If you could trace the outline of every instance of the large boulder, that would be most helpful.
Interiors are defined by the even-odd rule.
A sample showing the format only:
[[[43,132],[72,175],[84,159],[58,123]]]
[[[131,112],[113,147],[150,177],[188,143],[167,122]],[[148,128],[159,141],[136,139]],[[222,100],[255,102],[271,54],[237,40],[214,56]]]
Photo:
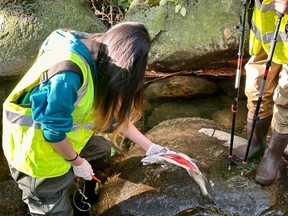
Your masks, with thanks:
[[[76,0],[71,1],[61,0],[54,1],[38,0],[36,1],[13,1],[19,3],[10,3],[2,5],[0,12],[0,25],[1,29],[0,34],[0,67],[1,65],[0,77],[8,78],[23,75],[32,64],[39,48],[44,39],[54,30],[60,28],[65,28],[91,32],[102,32],[107,29],[104,25],[101,20],[97,18],[88,4],[89,1],[81,0],[80,1]]]
[[[186,98],[204,95],[210,95],[216,92],[218,87],[212,80],[203,77],[191,76],[172,76],[174,77],[169,77],[150,84],[145,90],[145,97],[149,99],[166,98],[177,98],[182,97],[182,98],[186,97]]]
[[[158,1],[151,1],[139,0],[134,2],[125,16],[125,20],[138,21],[144,23],[148,28],[152,38],[153,44],[149,61],[149,69],[157,71],[177,71],[201,68],[207,68],[225,66],[229,66],[229,61],[233,59],[237,59],[237,52],[238,48],[240,31],[234,27],[239,24],[239,17],[242,12],[242,8],[241,1],[237,0],[183,0],[181,5],[187,9],[187,14],[183,17],[178,13],[174,13],[175,5],[172,1],[168,1],[165,5],[159,7]]]
[[[187,13],[184,17],[179,14],[174,13],[175,5],[170,1],[163,6],[159,6],[159,1],[153,1],[135,0],[126,14],[124,21],[138,21],[143,23],[147,26],[152,38],[152,46],[147,69],[164,72],[223,67],[235,69],[240,35],[240,31],[234,27],[239,24],[239,17],[242,11],[241,1],[233,0],[206,0],[198,1],[183,0],[182,5],[186,8]],[[1,28],[0,37],[0,46],[1,50],[0,59],[1,70],[0,77],[7,79],[16,76],[23,75],[32,64],[42,41],[54,30],[58,28],[70,28],[90,32],[102,32],[107,29],[100,19],[98,19],[89,5],[90,1],[86,0],[68,2],[63,0],[51,1],[38,0],[22,1],[19,0],[14,3],[3,4],[0,10],[0,24]],[[247,39],[245,45],[245,51],[247,52]],[[218,73],[216,70],[212,73]]]
[[[285,215],[288,213],[287,190],[287,167],[282,167],[280,176],[274,184],[268,187],[262,187],[253,181],[253,176],[256,163],[250,161],[245,167],[240,164],[232,166],[228,171],[228,164],[226,160],[228,153],[227,143],[229,143],[230,135],[226,132],[216,123],[210,120],[198,118],[180,118],[164,121],[149,131],[146,135],[155,142],[172,150],[185,153],[198,161],[198,166],[207,179],[206,186],[208,191],[216,203],[216,205],[212,204],[201,197],[197,186],[184,168],[173,166],[161,166],[157,165],[143,166],[140,161],[146,153],[136,145],[131,149],[126,156],[122,158],[116,166],[114,175],[110,177],[104,186],[97,204],[93,206],[91,211],[92,215],[112,216],[129,215],[133,216],[156,215],[176,216],[203,215],[239,215],[243,216],[270,215]],[[248,140],[235,136],[235,147],[246,144]]]

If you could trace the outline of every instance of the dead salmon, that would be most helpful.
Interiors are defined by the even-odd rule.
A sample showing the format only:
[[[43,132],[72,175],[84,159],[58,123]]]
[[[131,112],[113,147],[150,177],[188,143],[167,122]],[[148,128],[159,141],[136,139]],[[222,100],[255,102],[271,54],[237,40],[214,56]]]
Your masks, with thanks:
[[[205,177],[199,169],[196,164],[196,160],[195,160],[191,158],[187,155],[183,153],[178,153],[171,151],[167,151],[169,152],[161,152],[157,154],[151,155],[145,157],[140,161],[145,165],[153,164],[157,164],[168,165],[173,164],[177,166],[181,167],[187,170],[188,173],[196,183],[200,191],[201,195],[211,203],[215,204],[215,202],[212,198],[208,192],[206,188],[206,183],[207,181]]]

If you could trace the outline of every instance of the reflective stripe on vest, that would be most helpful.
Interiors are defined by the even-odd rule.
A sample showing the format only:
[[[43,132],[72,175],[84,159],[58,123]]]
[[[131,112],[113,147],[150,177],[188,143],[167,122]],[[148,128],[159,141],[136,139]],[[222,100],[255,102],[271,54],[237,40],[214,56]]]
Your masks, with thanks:
[[[46,142],[42,134],[41,124],[33,122],[31,108],[22,106],[15,103],[22,93],[31,90],[39,83],[40,75],[50,67],[56,63],[66,60],[70,60],[74,62],[80,67],[83,74],[83,81],[82,85],[79,89],[74,111],[72,112],[73,122],[73,126],[70,132],[66,134],[69,141],[75,151],[80,152],[93,134],[93,124],[94,120],[93,115],[94,88],[93,81],[89,65],[81,56],[71,52],[66,51],[62,53],[45,53],[39,58],[14,89],[4,102],[3,107],[3,147],[4,153],[9,163],[17,169],[33,177],[44,178],[56,177],[64,174],[71,168],[71,164],[68,162],[54,150],[48,142]]]
[[[32,116],[24,116],[17,113],[15,113],[8,111],[6,111],[2,114],[6,115],[4,116],[7,120],[8,121],[13,124],[16,124],[20,126],[25,126],[30,128],[39,129],[41,128],[41,125],[39,123],[35,123],[32,118]],[[73,124],[71,131],[75,131],[80,129],[81,125],[82,124]],[[89,123],[85,123],[84,128],[92,130],[93,128],[93,124]]]
[[[255,55],[259,52],[261,45],[268,54],[270,49],[270,48],[274,35],[276,23],[278,19],[278,16],[275,9],[274,1],[270,0],[264,0],[261,5],[260,1],[255,1],[255,5],[252,20],[252,27],[250,33],[250,55]],[[282,19],[277,39],[277,41],[273,57],[273,61],[279,64],[288,64],[288,38],[285,30],[286,24],[288,20],[288,16],[286,14]]]

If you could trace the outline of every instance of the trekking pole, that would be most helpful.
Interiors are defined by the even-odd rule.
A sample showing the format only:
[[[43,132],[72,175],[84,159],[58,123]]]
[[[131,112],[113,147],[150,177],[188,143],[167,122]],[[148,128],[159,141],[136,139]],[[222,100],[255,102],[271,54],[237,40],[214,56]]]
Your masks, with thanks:
[[[249,137],[248,143],[244,160],[243,160],[242,164],[245,165],[247,164],[247,160],[252,139],[256,124],[256,122],[259,118],[259,112],[265,87],[266,81],[268,74],[272,61],[273,56],[277,40],[277,38],[281,22],[282,18],[284,14],[280,13],[277,12],[278,16],[278,21],[277,19],[276,27],[269,52],[266,63],[265,62],[265,67],[264,76],[261,85],[258,99],[254,115],[253,120],[251,131],[251,133]]]
[[[245,30],[246,20],[246,16],[249,3],[249,0],[245,0],[243,4],[243,12],[241,21],[240,26],[241,34],[238,52],[237,68],[236,72],[235,85],[235,93],[234,102],[231,107],[232,117],[231,137],[230,140],[230,151],[228,157],[228,162],[230,161],[228,170],[229,169],[230,171],[230,165],[233,158],[233,150],[234,138],[236,119],[236,114],[238,109],[239,91],[240,81],[242,70],[243,59],[244,53]]]

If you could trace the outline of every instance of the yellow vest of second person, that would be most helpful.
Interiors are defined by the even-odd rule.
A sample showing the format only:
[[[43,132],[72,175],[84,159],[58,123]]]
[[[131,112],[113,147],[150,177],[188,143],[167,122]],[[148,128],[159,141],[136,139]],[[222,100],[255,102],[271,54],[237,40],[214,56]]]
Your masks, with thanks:
[[[73,121],[73,126],[71,131],[67,133],[67,137],[75,151],[79,153],[93,134],[93,110],[94,92],[93,81],[89,65],[83,58],[76,54],[69,51],[63,51],[63,53],[47,52],[40,56],[31,68],[25,75],[5,101],[3,105],[3,147],[4,153],[9,163],[18,170],[33,177],[44,178],[56,177],[65,174],[71,168],[71,164],[68,162],[53,149],[50,144],[45,141],[41,129],[41,124],[33,122],[31,108],[22,106],[15,101],[25,92],[29,91],[39,83],[40,75],[55,64],[64,60],[71,60],[79,66],[83,74],[83,83],[78,92],[78,97],[75,103],[75,109],[72,113]]]
[[[263,0],[262,4],[257,0],[255,0],[255,5],[253,14],[252,19],[252,27],[250,33],[250,55],[256,55],[262,46],[268,55],[270,49],[271,43],[273,39],[277,21],[278,20],[278,16],[275,10],[274,1],[272,0]],[[282,19],[279,31],[276,45],[275,50],[273,56],[273,62],[280,64],[288,64],[288,40],[287,35],[285,31],[286,24],[288,20],[288,15],[284,15]]]

